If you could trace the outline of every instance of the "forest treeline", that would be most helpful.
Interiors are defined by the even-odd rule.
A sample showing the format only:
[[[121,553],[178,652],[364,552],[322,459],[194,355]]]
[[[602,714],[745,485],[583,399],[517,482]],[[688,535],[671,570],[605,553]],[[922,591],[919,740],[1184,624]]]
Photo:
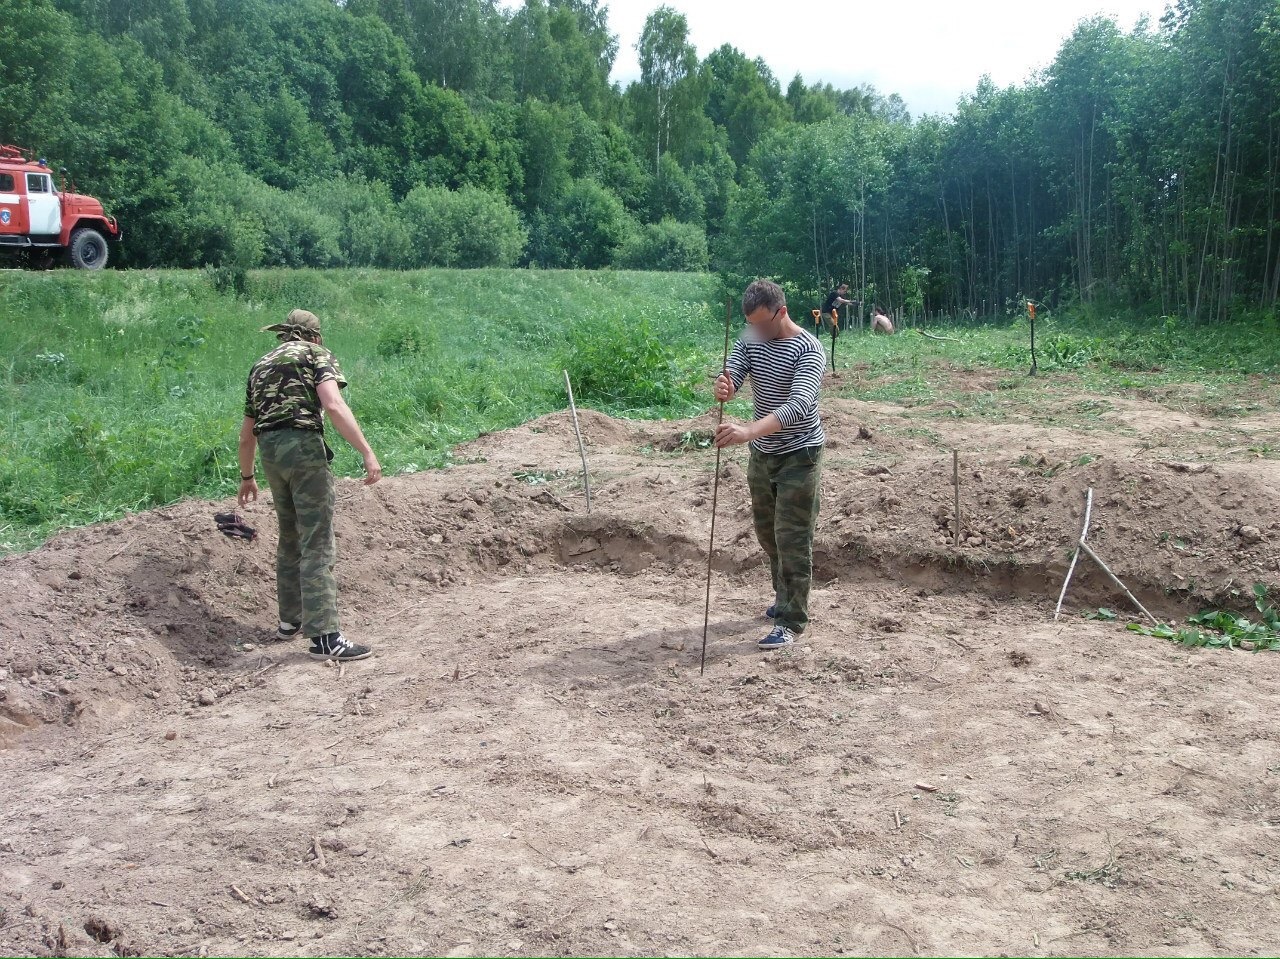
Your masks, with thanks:
[[[1113,302],[1144,311],[1220,320],[1240,310],[1274,309],[1280,292],[1280,6],[1272,0],[1181,0],[1160,20],[1125,32],[1107,18],[1082,21],[1041,75],[1003,90],[984,81],[947,116],[912,118],[896,95],[777,78],[764,60],[726,44],[702,55],[690,45],[686,18],[666,6],[653,10],[638,44],[641,77],[624,87],[609,80],[619,46],[600,0],[529,0],[513,10],[477,0],[0,0],[0,142],[17,142],[70,169],[81,190],[100,196],[127,232],[117,263],[132,266],[213,266],[233,271],[262,266],[517,266],[719,271],[733,282],[754,275],[776,276],[805,297],[842,278],[868,300],[911,311],[994,311],[1024,298]]]

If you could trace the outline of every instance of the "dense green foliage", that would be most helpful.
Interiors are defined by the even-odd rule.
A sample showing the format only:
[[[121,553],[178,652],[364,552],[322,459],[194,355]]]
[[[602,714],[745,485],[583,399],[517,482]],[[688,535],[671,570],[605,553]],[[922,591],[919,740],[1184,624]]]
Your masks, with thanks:
[[[618,48],[600,0],[528,0],[514,9],[479,0],[0,0],[0,139],[25,144],[74,171],[82,187],[104,198],[128,232],[118,263],[137,266],[384,266],[529,264],[544,267],[640,266],[696,271],[708,263],[736,284],[756,274],[782,278],[806,308],[832,278],[850,280],[861,300],[908,312],[992,314],[1021,299],[1115,303],[1156,314],[1222,320],[1243,309],[1273,309],[1280,292],[1280,11],[1273,0],[1178,0],[1164,19],[1126,34],[1105,18],[1082,21],[1041,76],[1005,90],[984,82],[947,117],[911,120],[898,97],[793,80],[784,89],[765,63],[725,44],[700,58],[681,13],[655,8],[637,44],[642,76],[623,90],[608,81]]]
[[[405,272],[274,270],[248,273],[242,295],[217,290],[217,274],[198,271],[8,274],[0,292],[0,550],[32,544],[50,531],[196,495],[227,496],[237,487],[236,442],[249,366],[275,342],[257,329],[303,304],[322,316],[325,337],[352,383],[347,396],[389,474],[445,465],[457,443],[566,405],[562,368],[569,365],[580,403],[623,415],[683,415],[697,410],[691,385],[705,378],[709,341],[718,341],[722,328],[719,285],[706,275],[494,270]],[[359,460],[346,444],[334,442],[339,473],[359,474]]]

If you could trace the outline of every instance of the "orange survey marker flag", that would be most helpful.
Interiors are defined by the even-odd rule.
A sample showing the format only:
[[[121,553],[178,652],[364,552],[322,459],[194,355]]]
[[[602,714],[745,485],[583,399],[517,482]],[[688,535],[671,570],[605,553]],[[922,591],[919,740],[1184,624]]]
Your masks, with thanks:
[[[1036,317],[1036,308],[1034,302],[1030,301],[1027,301],[1027,306],[1029,317],[1033,322]]]

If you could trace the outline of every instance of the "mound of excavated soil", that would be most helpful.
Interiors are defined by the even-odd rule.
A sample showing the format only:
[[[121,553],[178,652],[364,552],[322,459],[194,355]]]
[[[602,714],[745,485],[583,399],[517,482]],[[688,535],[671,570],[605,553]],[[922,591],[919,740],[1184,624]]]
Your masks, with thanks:
[[[1226,425],[1189,419],[1163,432],[1155,404],[1115,403],[1105,431],[917,418],[893,404],[830,401],[812,631],[792,654],[759,656],[765,573],[750,525],[742,449],[723,455],[707,677],[697,675],[714,453],[703,445],[715,419],[633,424],[583,410],[595,510],[586,514],[570,417],[562,412],[463,446],[449,471],[340,485],[338,529],[345,630],[378,648],[375,660],[327,670],[272,636],[274,519],[265,500],[247,511],[257,542],[225,539],[211,518],[224,504],[192,502],[61,535],[36,552],[0,562],[0,724],[8,830],[0,842],[0,951],[20,953],[525,953],[1244,952],[1265,945],[1277,923],[1275,735],[1266,719],[1280,704],[1278,658],[1187,650],[1073,615],[1084,608],[1125,602],[1085,561],[1076,573],[1063,622],[1050,621],[1090,485],[1096,491],[1090,542],[1152,611],[1173,618],[1207,601],[1246,605],[1252,582],[1277,582],[1275,466],[1247,453],[1268,419]],[[961,449],[962,544],[955,547],[951,448]]]

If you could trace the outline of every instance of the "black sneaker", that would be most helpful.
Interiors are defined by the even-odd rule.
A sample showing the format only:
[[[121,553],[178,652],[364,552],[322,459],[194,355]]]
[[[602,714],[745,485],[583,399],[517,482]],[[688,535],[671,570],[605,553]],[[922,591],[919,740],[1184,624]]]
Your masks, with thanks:
[[[276,636],[277,640],[289,640],[297,637],[301,629],[301,623],[288,623],[280,620]]]
[[[312,638],[309,654],[313,659],[343,662],[361,660],[372,656],[372,650],[367,647],[353,643],[343,637],[339,631]]]
[[[777,611],[776,604],[771,604],[768,608],[765,613],[766,618],[776,619],[777,615]]]

